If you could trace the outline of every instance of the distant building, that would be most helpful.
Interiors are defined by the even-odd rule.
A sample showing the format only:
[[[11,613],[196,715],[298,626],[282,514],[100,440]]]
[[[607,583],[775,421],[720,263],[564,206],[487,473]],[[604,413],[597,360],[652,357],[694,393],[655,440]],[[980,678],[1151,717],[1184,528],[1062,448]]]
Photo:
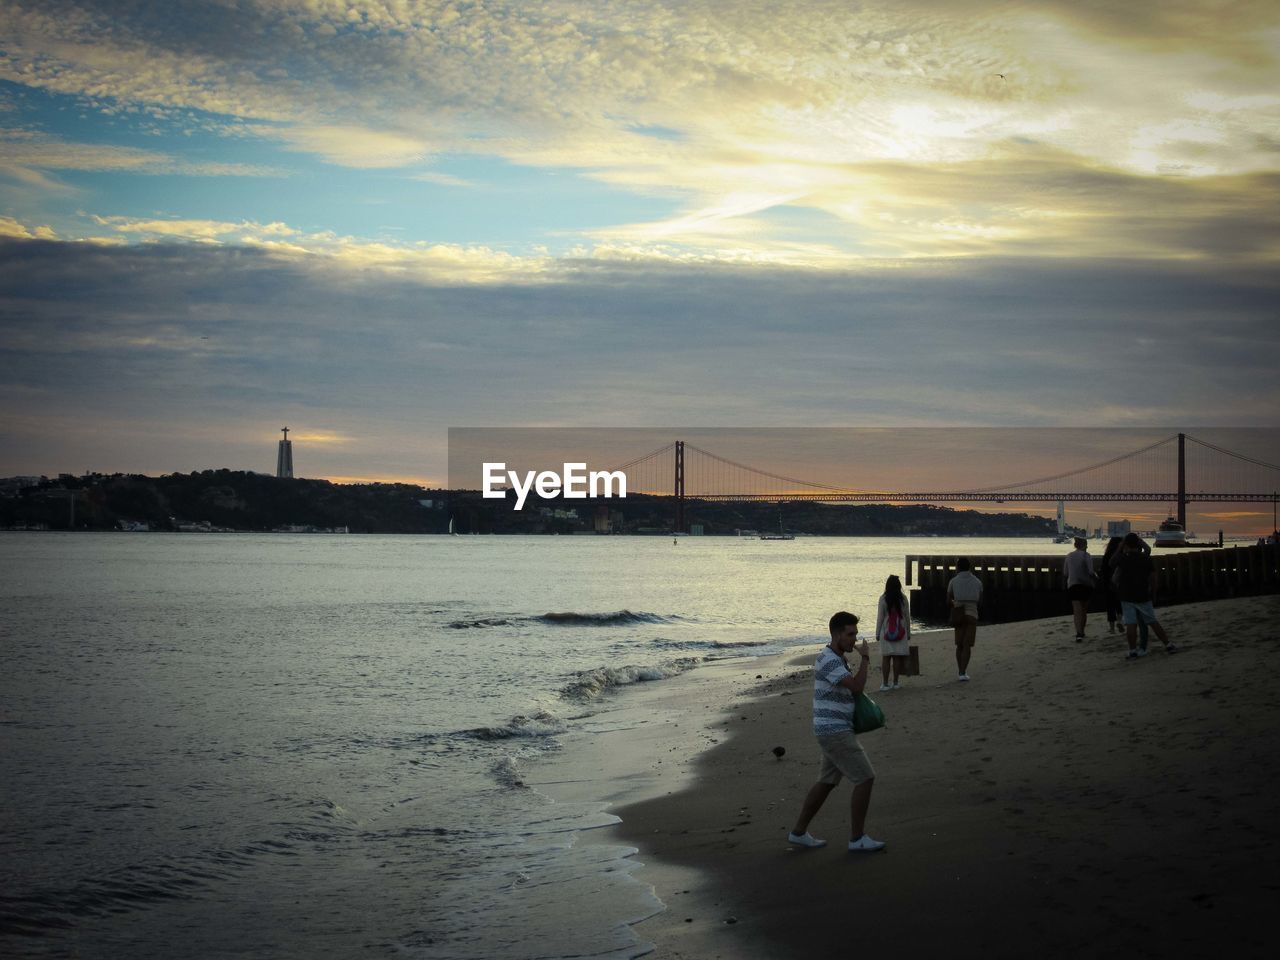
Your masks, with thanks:
[[[1129,520],[1112,520],[1107,522],[1107,537],[1123,537],[1131,532],[1131,524]]]
[[[284,436],[278,445],[278,450],[276,476],[280,478],[294,478],[291,442],[288,438],[289,427],[283,427],[282,431]]]
[[[612,533],[612,526],[610,516],[610,512],[607,505],[602,503],[597,505],[595,509],[594,520],[594,532],[598,534],[608,534]]]

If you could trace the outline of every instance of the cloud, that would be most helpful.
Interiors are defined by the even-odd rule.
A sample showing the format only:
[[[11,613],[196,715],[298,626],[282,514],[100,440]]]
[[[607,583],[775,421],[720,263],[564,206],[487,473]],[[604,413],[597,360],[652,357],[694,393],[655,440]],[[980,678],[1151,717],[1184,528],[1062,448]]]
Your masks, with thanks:
[[[281,222],[225,221],[202,219],[169,219],[92,216],[91,222],[136,240],[151,243],[178,241],[219,245],[242,245],[283,261],[321,261],[351,277],[361,271],[373,271],[392,276],[408,276],[443,283],[540,282],[550,273],[570,268],[555,264],[546,254],[520,256],[478,245],[412,243],[394,244],[338,235],[332,232],[306,233]]]
[[[851,5],[833,0],[726,5],[722,0],[618,5],[587,2],[402,5],[240,3],[234,8],[175,0],[160,18],[144,7],[49,0],[9,4],[13,39],[0,62],[0,77],[34,88],[73,94],[107,110],[113,104],[211,112],[247,121],[259,134],[338,165],[361,168],[406,167],[432,151],[497,156],[517,164],[574,169],[630,191],[684,198],[683,213],[656,223],[618,224],[614,239],[680,232],[704,248],[731,233],[768,235],[775,226],[739,198],[771,196],[777,206],[819,210],[832,220],[825,240],[853,251],[867,235],[885,234],[875,253],[896,247],[912,254],[1006,248],[1043,222],[1025,207],[1016,223],[1004,209],[967,204],[966,179],[952,175],[943,213],[916,210],[906,189],[875,195],[869,165],[980,172],[1007,164],[1012,143],[1053,153],[1063,166],[1136,178],[1263,177],[1280,169],[1280,69],[1265,40],[1280,27],[1280,13],[1266,5],[1241,3],[1133,5],[1120,11],[1104,3],[901,2]],[[1070,193],[1060,193],[1056,211],[1080,219]],[[869,205],[886,217],[863,216]]]
[[[27,239],[35,239],[52,240],[57,239],[56,233],[47,224],[34,227],[29,227],[10,217],[0,215],[0,237]]]
[[[473,189],[478,186],[475,182],[453,175],[435,171],[426,171],[409,176],[411,180],[443,186]]]
[[[211,220],[171,219],[139,219],[117,216],[103,217],[95,216],[91,218],[96,225],[108,227],[122,234],[133,235],[152,240],[163,238],[201,242],[214,242],[226,238],[243,242],[293,236],[297,232],[282,223],[261,224],[249,221],[231,222]]]
[[[834,424],[988,423],[1003,424],[1274,423],[1280,399],[1271,367],[1280,344],[1274,319],[1280,291],[1267,269],[1100,261],[1065,264],[1009,259],[884,264],[840,271],[644,261],[578,261],[542,275],[536,283],[494,272],[487,281],[441,281],[426,269],[378,268],[329,256],[282,257],[269,249],[160,243],[123,249],[12,239],[0,255],[0,340],[16,383],[67,390],[55,404],[142,417],[159,410],[201,421],[215,411],[288,422],[327,421],[333,435],[365,435],[373,423],[397,424],[391,446],[451,422]]]
[[[266,166],[219,162],[193,161],[163,153],[130,147],[70,142],[54,136],[22,129],[0,129],[0,171],[48,189],[57,189],[59,185],[46,180],[36,171],[65,170],[124,173],[202,176],[281,176],[284,171]]]
[[[283,127],[266,132],[260,127],[259,133],[284,140],[297,150],[317,154],[329,163],[356,168],[383,168],[404,167],[419,161],[428,155],[428,147],[424,139],[395,132],[381,131],[349,125]]]
[[[335,431],[313,430],[301,430],[293,433],[292,440],[320,446],[339,446],[352,443],[354,438]]]

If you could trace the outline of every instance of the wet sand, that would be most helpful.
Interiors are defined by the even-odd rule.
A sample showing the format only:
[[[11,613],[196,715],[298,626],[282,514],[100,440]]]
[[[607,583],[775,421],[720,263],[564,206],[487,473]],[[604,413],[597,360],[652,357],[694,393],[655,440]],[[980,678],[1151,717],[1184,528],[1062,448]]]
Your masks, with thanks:
[[[1087,641],[1075,644],[1069,617],[980,628],[967,683],[957,683],[950,631],[918,635],[923,673],[880,695],[876,647],[868,690],[886,710],[889,727],[860,737],[878,771],[867,831],[889,844],[881,854],[847,853],[849,786],[838,787],[809,829],[830,845],[801,852],[785,842],[803,796],[816,775],[818,758],[811,730],[811,665],[820,643],[796,656],[707,666],[677,680],[621,694],[613,729],[595,731],[588,746],[538,774],[551,795],[604,801],[623,821],[585,841],[633,845],[643,866],[637,872],[668,908],[635,926],[638,936],[656,944],[655,957],[739,960],[851,954],[870,948],[885,956],[1014,957],[1158,957],[1204,950],[1235,957],[1270,956],[1279,943],[1270,911],[1280,899],[1280,739],[1280,597],[1263,597],[1173,607],[1160,614],[1180,652],[1124,662],[1125,642],[1092,616]]]

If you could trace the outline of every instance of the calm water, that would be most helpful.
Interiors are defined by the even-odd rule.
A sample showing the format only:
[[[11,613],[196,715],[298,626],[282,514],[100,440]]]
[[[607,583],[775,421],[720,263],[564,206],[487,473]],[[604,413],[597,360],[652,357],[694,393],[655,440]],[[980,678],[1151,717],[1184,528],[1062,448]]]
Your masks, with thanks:
[[[825,618],[843,606],[871,621],[885,575],[901,572],[906,552],[1059,553],[1066,549],[1038,541],[806,539],[784,542],[704,538],[506,537],[404,537],[0,533],[0,956],[101,958],[344,957],[478,958],[633,957],[646,951],[626,924],[662,908],[632,877],[626,849],[574,842],[577,833],[612,821],[596,807],[553,802],[523,785],[523,772],[545,751],[571,748],[575,726],[627,684],[673,676],[708,658],[763,655],[825,639]]]

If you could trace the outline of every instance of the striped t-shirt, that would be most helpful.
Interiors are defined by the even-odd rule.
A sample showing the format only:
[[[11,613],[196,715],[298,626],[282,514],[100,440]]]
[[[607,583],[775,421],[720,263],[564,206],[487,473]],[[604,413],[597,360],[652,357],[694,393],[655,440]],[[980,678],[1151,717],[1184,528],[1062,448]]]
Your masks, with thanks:
[[[852,691],[840,685],[840,680],[852,675],[843,658],[827,645],[818,656],[815,663],[815,674],[813,716],[814,735],[825,736],[849,732],[852,728],[854,708],[854,696]]]

